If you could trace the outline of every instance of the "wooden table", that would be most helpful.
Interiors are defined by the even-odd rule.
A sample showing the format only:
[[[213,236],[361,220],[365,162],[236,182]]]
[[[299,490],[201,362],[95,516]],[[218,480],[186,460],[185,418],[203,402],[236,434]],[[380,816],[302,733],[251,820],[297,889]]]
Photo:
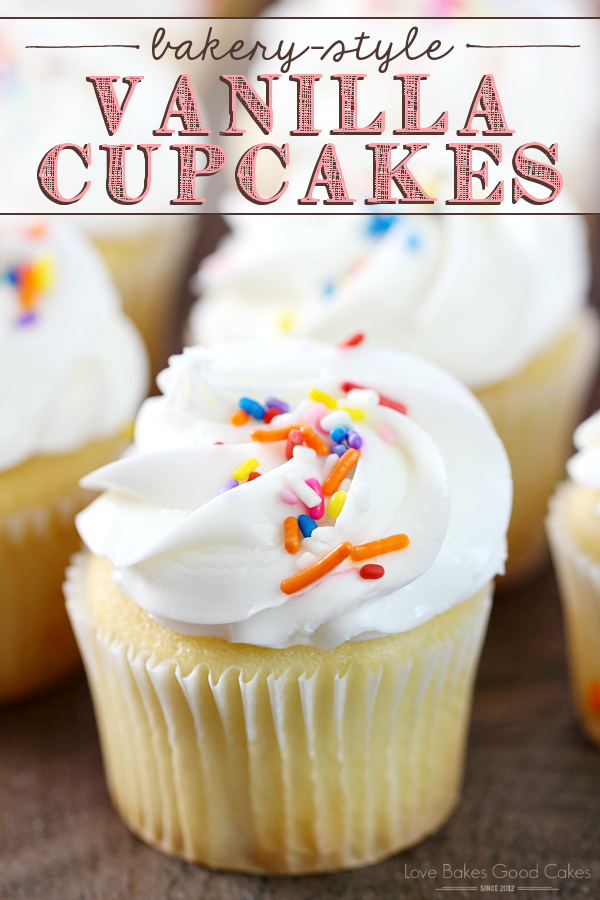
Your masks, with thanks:
[[[477,682],[463,801],[445,828],[416,848],[373,867],[334,875],[274,879],[216,873],[168,858],[132,837],[111,807],[105,787],[94,719],[86,683],[83,675],[45,697],[0,711],[0,900],[226,900],[413,900],[495,894],[481,888],[498,885],[521,897],[597,900],[600,896],[600,753],[581,736],[574,720],[567,684],[560,606],[553,574],[549,566],[534,583],[496,600]],[[217,219],[207,221],[198,255],[210,248],[222,228]],[[540,877],[499,877],[504,870],[534,870],[537,865]],[[566,867],[589,872],[589,877],[555,877]],[[518,891],[525,886],[555,890]],[[463,885],[470,891],[439,889]],[[596,392],[593,409],[600,405],[600,394]],[[436,877],[417,874],[435,869]],[[485,878],[473,870],[486,870]]]

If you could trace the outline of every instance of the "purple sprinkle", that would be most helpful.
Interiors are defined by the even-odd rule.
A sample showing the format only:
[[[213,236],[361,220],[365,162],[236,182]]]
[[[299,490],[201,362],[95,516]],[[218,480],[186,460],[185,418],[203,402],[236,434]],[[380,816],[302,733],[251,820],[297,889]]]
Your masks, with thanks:
[[[222,488],[218,490],[219,495],[228,491],[238,486],[239,486],[239,481],[235,480],[237,479],[230,478]]]
[[[349,447],[358,450],[362,447],[363,441],[360,435],[355,431],[350,431],[347,437],[347,442]]]
[[[31,324],[37,320],[37,315],[34,311],[30,311],[21,315],[17,320],[17,326],[25,326]]]
[[[281,414],[289,413],[289,404],[286,402],[275,397],[268,397],[265,401],[265,405],[267,409],[275,407],[279,410]]]
[[[339,443],[341,444],[337,444],[332,448],[332,452],[337,454],[339,457],[343,456],[345,452],[347,452],[348,448],[346,445]]]

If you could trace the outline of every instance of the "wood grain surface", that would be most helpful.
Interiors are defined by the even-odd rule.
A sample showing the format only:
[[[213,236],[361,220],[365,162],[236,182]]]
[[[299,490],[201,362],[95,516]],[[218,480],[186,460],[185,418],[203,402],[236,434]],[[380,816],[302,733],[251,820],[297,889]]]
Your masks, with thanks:
[[[552,570],[548,566],[538,579],[519,590],[496,598],[477,682],[462,804],[441,832],[415,848],[378,865],[350,872],[303,878],[267,878],[216,873],[166,857],[130,835],[111,806],[106,791],[91,702],[83,675],[38,700],[0,710],[0,899],[5,900],[301,900],[426,900],[430,898],[507,895],[525,897],[597,900],[600,896],[600,753],[578,732],[568,692],[560,606]],[[194,260],[213,246],[223,227],[217,217],[207,218]],[[499,876],[509,869],[528,870],[533,875]],[[590,407],[600,407],[600,394],[597,390]],[[572,874],[578,870],[589,872],[589,877]],[[597,282],[593,292],[597,304]]]

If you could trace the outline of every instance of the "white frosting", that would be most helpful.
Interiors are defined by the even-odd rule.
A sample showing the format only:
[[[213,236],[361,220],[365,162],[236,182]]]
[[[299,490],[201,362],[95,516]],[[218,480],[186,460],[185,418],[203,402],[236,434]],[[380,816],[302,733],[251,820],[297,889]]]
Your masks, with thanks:
[[[193,340],[204,343],[280,334],[285,327],[295,334],[337,343],[353,331],[363,331],[374,344],[421,355],[443,366],[474,389],[499,381],[521,369],[553,340],[585,301],[590,275],[585,222],[577,216],[334,217],[266,216],[262,217],[230,217],[232,232],[200,267],[196,282],[202,298],[192,311],[190,323]]]
[[[600,411],[598,411],[580,425],[575,431],[573,441],[578,451],[567,463],[567,470],[570,477],[580,485],[596,490],[600,490]],[[600,503],[596,509],[596,513],[600,516]]]
[[[121,312],[118,297],[102,259],[80,232],[62,220],[0,216],[0,472],[36,454],[64,453],[77,449],[89,441],[116,433],[130,422],[146,392],[149,377],[146,352],[136,329]],[[24,305],[23,293],[14,282],[14,271],[34,271],[40,267],[48,277],[34,293],[31,306]]]
[[[158,381],[165,396],[146,400],[137,419],[133,453],[83,479],[84,487],[107,491],[77,518],[78,529],[89,549],[113,562],[113,577],[122,590],[159,622],[178,632],[219,636],[229,641],[276,647],[308,643],[329,649],[349,639],[363,639],[408,630],[471,596],[503,568],[512,486],[506,453],[481,406],[463,385],[433,365],[408,355],[358,348],[338,349],[314,342],[294,340],[221,345],[207,351],[197,346],[172,359]],[[332,462],[324,455],[298,454],[286,460],[285,441],[266,443],[251,440],[250,431],[255,427],[271,429],[313,419],[318,410],[307,396],[313,386],[364,412],[364,419],[351,422],[364,441],[344,506],[337,520],[323,516],[317,533],[303,539],[299,554],[291,556],[283,545],[284,518],[306,512],[301,503],[291,507],[281,499],[281,491],[289,488],[288,473],[322,482]],[[409,535],[409,547],[368,560],[385,567],[380,580],[365,580],[358,573],[364,563],[347,559],[329,574],[292,596],[282,592],[281,583],[346,541],[356,545],[401,533]],[[240,427],[229,423],[240,396],[264,401],[270,394],[290,403],[292,409],[266,425],[252,420]],[[237,467],[250,457],[258,460],[260,477],[218,494]],[[380,404],[376,392],[406,404],[408,416]],[[372,389],[344,394],[339,384],[347,379]]]

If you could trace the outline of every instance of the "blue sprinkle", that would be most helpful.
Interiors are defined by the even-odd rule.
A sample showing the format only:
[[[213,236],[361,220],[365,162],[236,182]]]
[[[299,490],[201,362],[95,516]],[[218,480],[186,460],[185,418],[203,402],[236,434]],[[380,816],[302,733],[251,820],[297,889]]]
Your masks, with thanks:
[[[340,426],[333,429],[330,433],[330,438],[337,444],[342,443],[346,438],[350,429],[348,429]]]
[[[265,405],[266,409],[275,407],[279,410],[281,414],[286,414],[289,410],[289,404],[286,402],[275,397],[269,396],[265,401]]]
[[[344,455],[344,454],[348,449],[349,448],[345,445],[341,443],[337,444],[333,447],[332,452],[335,453],[340,457]]]
[[[242,397],[239,401],[239,405],[241,409],[257,420],[263,420],[264,418],[265,410],[263,406],[256,401],[246,397]]]
[[[398,222],[403,217],[398,215],[374,215],[369,218],[367,229],[367,233],[371,236],[376,237],[382,236],[384,234]]]
[[[413,233],[408,237],[407,242],[407,246],[412,250],[418,250],[421,245],[421,237],[418,235]]]
[[[304,515],[298,516],[298,521],[299,527],[303,537],[310,537],[313,531],[318,527],[316,523],[310,516]]]
[[[9,269],[6,274],[6,278],[9,283],[16,285],[18,284],[18,273],[17,269]]]
[[[230,478],[222,488],[218,492],[219,495],[224,493],[238,486],[239,486],[239,481],[235,479]]]
[[[335,291],[335,283],[333,280],[329,280],[325,285],[323,291],[324,296],[331,296]]]

